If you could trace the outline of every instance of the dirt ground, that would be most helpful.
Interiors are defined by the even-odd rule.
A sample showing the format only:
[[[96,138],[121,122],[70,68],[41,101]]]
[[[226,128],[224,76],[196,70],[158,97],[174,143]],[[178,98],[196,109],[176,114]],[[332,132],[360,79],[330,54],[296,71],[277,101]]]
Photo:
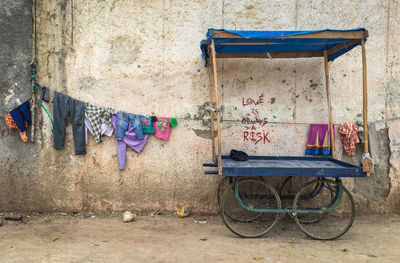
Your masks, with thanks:
[[[192,216],[182,219],[171,215],[137,216],[134,222],[122,223],[120,214],[113,215],[79,216],[67,215],[38,215],[24,216],[24,222],[7,221],[0,228],[0,263],[13,262],[125,262],[308,262],[399,262],[400,254],[400,215],[361,216],[357,218],[349,232],[337,241],[317,241],[306,238],[296,227],[293,221],[286,218],[264,237],[256,239],[246,239],[237,237],[224,226],[219,216],[198,217]],[[199,219],[206,219],[206,223],[195,223]]]

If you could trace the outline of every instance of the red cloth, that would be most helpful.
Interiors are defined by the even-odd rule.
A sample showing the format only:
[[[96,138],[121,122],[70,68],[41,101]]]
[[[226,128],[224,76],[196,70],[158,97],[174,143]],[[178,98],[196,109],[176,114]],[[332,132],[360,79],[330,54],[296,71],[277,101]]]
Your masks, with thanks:
[[[358,127],[356,124],[350,123],[344,123],[340,125],[339,130],[341,140],[344,146],[345,151],[348,156],[354,156],[356,151],[356,146],[354,145],[360,142],[357,133]]]

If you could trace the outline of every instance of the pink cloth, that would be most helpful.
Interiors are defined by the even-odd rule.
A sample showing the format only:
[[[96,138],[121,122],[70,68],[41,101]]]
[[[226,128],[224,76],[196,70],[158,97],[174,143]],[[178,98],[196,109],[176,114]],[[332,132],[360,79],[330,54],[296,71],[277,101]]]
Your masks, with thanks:
[[[309,134],[307,143],[306,152],[307,155],[332,155],[331,148],[331,144],[330,129],[328,124],[310,124]],[[335,137],[335,132],[333,128],[334,135]]]
[[[164,140],[168,140],[171,128],[170,121],[169,123],[170,119],[169,117],[157,117],[157,119],[158,121],[154,123],[155,133],[154,133],[157,138]]]

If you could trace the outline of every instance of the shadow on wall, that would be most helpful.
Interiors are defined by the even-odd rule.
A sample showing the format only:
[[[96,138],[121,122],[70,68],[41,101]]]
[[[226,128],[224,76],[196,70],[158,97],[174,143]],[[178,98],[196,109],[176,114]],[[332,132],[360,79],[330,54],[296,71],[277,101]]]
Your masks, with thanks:
[[[389,144],[388,129],[383,129],[376,132],[376,136],[369,136],[370,150],[373,144],[377,146],[376,152],[374,157],[374,151],[371,151],[374,164],[373,169],[369,178],[355,178],[355,184],[353,192],[362,196],[369,200],[374,202],[385,201],[389,194],[391,188],[391,184],[389,174],[390,165],[389,163],[390,153]],[[362,156],[364,147],[363,138],[363,131],[358,133],[361,142],[356,145],[357,149],[355,156],[350,157],[343,153],[342,161],[344,161],[356,165],[360,165],[361,160],[360,156]],[[374,124],[370,129],[375,126]],[[369,132],[370,135],[373,132]]]

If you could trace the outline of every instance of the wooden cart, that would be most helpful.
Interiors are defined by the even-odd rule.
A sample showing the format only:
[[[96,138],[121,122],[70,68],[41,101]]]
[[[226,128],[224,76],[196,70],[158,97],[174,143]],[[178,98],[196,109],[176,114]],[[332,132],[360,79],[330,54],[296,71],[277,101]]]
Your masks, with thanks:
[[[209,71],[209,82],[212,148],[212,163],[204,163],[204,167],[214,167],[218,170],[207,170],[205,174],[217,174],[224,176],[219,188],[218,197],[222,219],[229,230],[242,237],[259,237],[270,231],[285,212],[292,216],[301,230],[310,237],[324,240],[335,239],[346,233],[353,223],[355,212],[354,202],[350,192],[342,185],[340,177],[369,177],[371,161],[368,150],[367,93],[367,87],[365,43],[369,32],[363,28],[349,30],[289,31],[236,31],[220,29],[208,29],[207,39],[201,41],[202,54]],[[329,115],[329,128],[333,131],[332,115],[329,85],[329,63],[359,45],[362,49],[363,87],[363,114],[364,144],[363,167],[355,166],[335,159],[334,143],[330,143],[332,156],[320,158],[310,157],[285,157],[251,156],[244,162],[233,161],[227,156],[222,156],[221,145],[221,110],[217,70],[217,59],[226,58],[304,58],[319,57],[324,58],[327,99]],[[298,187],[295,193],[287,193],[288,185],[294,177],[310,177],[314,179]],[[278,190],[266,183],[265,176],[284,176],[288,177]],[[215,151],[214,115],[216,115],[217,129],[217,155]],[[293,201],[293,205],[286,205],[288,200]],[[332,142],[334,141],[333,132],[330,132]]]

